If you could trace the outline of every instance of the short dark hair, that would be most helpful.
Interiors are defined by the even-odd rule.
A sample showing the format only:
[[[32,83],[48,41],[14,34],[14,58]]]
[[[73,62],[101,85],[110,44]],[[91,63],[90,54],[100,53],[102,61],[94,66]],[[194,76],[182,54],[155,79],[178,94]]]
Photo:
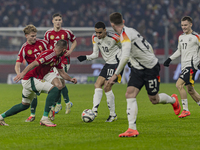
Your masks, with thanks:
[[[191,23],[193,22],[193,19],[189,16],[185,16],[180,20],[182,21],[186,21],[186,20]]]
[[[116,25],[121,25],[123,22],[123,18],[121,13],[115,12],[111,14],[110,15],[110,22],[115,24]]]
[[[54,18],[58,16],[62,18],[62,15],[60,13],[56,13],[51,17]]]
[[[57,41],[56,46],[63,48],[66,48],[67,49],[68,44],[66,40],[60,39],[62,40]]]
[[[102,22],[98,22],[95,24],[95,28],[101,28],[105,29],[105,24]]]

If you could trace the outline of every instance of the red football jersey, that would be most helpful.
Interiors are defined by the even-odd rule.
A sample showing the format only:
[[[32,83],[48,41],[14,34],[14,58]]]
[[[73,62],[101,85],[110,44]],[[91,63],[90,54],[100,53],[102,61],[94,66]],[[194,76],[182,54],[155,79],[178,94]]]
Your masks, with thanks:
[[[44,76],[48,73],[49,73],[52,68],[55,67],[59,69],[62,69],[61,62],[61,57],[56,56],[56,54],[54,50],[50,49],[48,50],[46,50],[41,53],[35,60],[39,63],[39,66],[35,67],[34,69],[29,71],[24,77],[24,78],[22,79],[27,80],[31,77],[34,77],[38,79],[43,79]]]
[[[52,49],[53,48],[54,48],[56,43],[57,43],[58,40],[63,39],[67,41],[68,42],[68,46],[67,50],[69,50],[69,41],[74,42],[72,41],[76,40],[76,38],[72,31],[68,29],[61,28],[61,30],[57,32],[52,28],[52,29],[47,30],[44,36],[44,39],[48,41],[48,48]],[[67,57],[63,56],[62,59],[62,63],[65,64],[70,64],[70,57]]]
[[[31,45],[27,43],[29,42],[24,43],[21,48],[18,54],[18,58],[17,58],[16,62],[20,62],[22,63],[24,59],[26,60],[28,64],[29,64],[34,61],[37,57],[42,51],[47,50],[48,42],[46,40],[42,39],[36,39],[36,42],[33,44]]]

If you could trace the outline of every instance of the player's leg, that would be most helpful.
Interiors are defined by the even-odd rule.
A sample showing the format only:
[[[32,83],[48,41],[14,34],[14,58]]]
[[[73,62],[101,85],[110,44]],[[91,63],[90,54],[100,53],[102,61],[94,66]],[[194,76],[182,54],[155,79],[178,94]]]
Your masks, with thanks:
[[[32,90],[31,91],[29,87],[31,87],[30,79],[28,80],[22,80],[23,91],[22,92],[22,103],[16,105],[11,108],[2,114],[0,116],[0,125],[9,125],[4,122],[4,118],[14,115],[29,108],[31,101],[34,97],[35,94]]]
[[[62,88],[62,84],[59,78],[55,72],[51,72],[47,74],[46,74],[43,79],[47,82],[51,83],[52,84],[58,88],[60,91]],[[49,114],[49,118],[53,121],[55,117],[55,110],[56,102],[59,100],[60,96],[59,98],[55,100],[55,102],[52,106],[51,110]]]
[[[194,89],[194,78],[196,74],[197,70],[192,67],[191,69],[190,67],[190,73],[189,80],[188,82],[187,80],[185,85],[187,89],[187,91],[196,103],[200,106],[200,96],[198,92]]]
[[[98,108],[102,98],[103,92],[102,87],[105,81],[105,78],[103,76],[99,76],[96,81],[94,85],[95,87],[93,98],[93,106],[92,110],[94,111],[95,115],[96,118],[98,114]]]
[[[130,77],[128,84],[127,90],[125,96],[126,96],[127,106],[127,114],[128,122],[129,126],[127,131],[121,134],[119,134],[119,137],[134,137],[139,135],[139,132],[137,131],[136,124],[136,120],[138,111],[137,100],[136,102],[136,97],[138,94],[140,90],[143,86],[144,85],[144,81],[143,76],[144,78],[144,72],[136,69],[135,68],[131,68],[131,72]]]
[[[184,85],[186,85],[186,86],[190,84],[193,84],[194,82],[194,76],[196,72],[196,70],[190,67],[186,67],[188,68],[183,69],[181,73],[179,78],[176,83],[176,86],[180,94],[182,102],[183,110],[181,114],[180,116],[179,114],[179,118],[183,118],[190,115],[190,112],[188,108],[188,103],[186,90],[184,89]],[[191,73],[190,70],[193,69],[193,70]]]
[[[61,92],[63,96],[63,98],[65,102],[66,106],[65,107],[65,114],[69,114],[71,111],[71,107],[72,105],[70,101],[69,100],[68,90],[65,84],[65,80],[61,78],[62,79],[60,79],[62,84],[62,88]],[[56,106],[56,110],[58,111],[62,109],[61,102],[62,101],[58,102],[57,102]],[[61,105],[61,109],[60,107]]]
[[[159,90],[160,82],[160,75],[159,77],[160,66],[161,65],[157,64],[151,69],[146,69],[145,76],[145,85],[149,98],[153,105],[154,104],[171,104],[173,107],[175,113],[177,116],[180,112],[180,106],[177,95],[175,94],[174,94],[171,96],[167,95],[166,93],[162,93],[158,94]]]
[[[53,127],[57,125],[53,123],[49,120],[48,116],[52,106],[58,98],[60,93],[60,90],[56,87],[50,83],[48,82],[38,80],[34,78],[35,88],[39,93],[46,93],[48,94],[46,100],[44,112],[42,117],[40,121],[40,124],[43,125],[51,127]]]
[[[32,101],[30,106],[31,106],[30,110],[31,108],[31,115],[24,121],[27,122],[31,122],[35,120],[35,115],[37,104],[37,96],[36,93]]]
[[[66,110],[65,113],[66,114],[70,113],[71,109],[70,109],[73,104],[72,103],[69,99],[68,90],[67,86],[65,85],[65,81],[61,76],[57,76],[60,78],[62,85],[61,93],[62,93],[63,97],[64,100],[66,105],[65,110]],[[60,96],[56,105],[55,112],[56,113],[57,113],[62,109],[61,100],[61,94]],[[70,67],[70,64],[62,64],[63,68],[63,70],[67,73]],[[54,72],[57,72],[57,69],[54,69]]]
[[[128,122],[129,126],[127,131],[123,133],[119,134],[119,137],[135,137],[139,135],[139,133],[136,128],[136,120],[138,111],[137,100],[136,102],[136,97],[140,90],[137,88],[132,86],[128,86],[127,89],[126,93],[127,109],[127,114]]]
[[[104,87],[105,94],[107,99],[107,104],[110,111],[110,113],[108,119],[107,118],[106,122],[112,122],[116,120],[117,120],[117,116],[115,112],[115,97],[113,92],[111,88],[112,88],[113,85],[112,84],[108,84],[107,87]],[[108,81],[105,81],[105,85],[106,83]]]
[[[71,109],[70,109],[72,106],[73,105],[69,98],[68,89],[65,83],[65,81],[63,78],[62,81],[63,88],[61,92],[62,92],[63,98],[65,102],[66,105],[65,110],[65,114],[66,114],[70,113]],[[63,68],[66,73],[67,73],[70,67],[70,64],[63,64]]]
[[[113,92],[111,88],[112,88],[113,84],[107,84],[106,88],[104,85],[104,88],[104,89],[107,100],[107,104],[110,111],[110,114],[107,120],[105,121],[108,122],[112,122],[116,120],[117,120],[117,116],[115,112],[115,97]],[[106,74],[102,74],[100,75],[104,75],[104,76],[106,80],[104,84],[105,85],[106,84],[108,79],[110,79],[113,75],[118,65],[119,64],[106,64],[104,68],[106,69]],[[114,81],[116,82],[119,80],[117,79]],[[121,83],[121,78],[120,81]]]
[[[61,104],[57,106],[58,105],[56,105],[61,98],[61,92],[60,93],[60,94],[58,98],[58,100],[57,98],[55,102],[52,106],[52,108],[49,114],[49,118],[53,121],[55,117],[55,113],[57,112],[57,113],[62,109],[62,105]],[[63,86],[62,87],[62,83],[60,79],[61,78],[55,77],[52,78],[54,79],[50,82],[49,83],[53,84],[55,86],[61,91],[62,90]],[[50,73],[53,74],[55,73]]]
[[[199,94],[194,88],[191,84],[187,85],[186,86],[188,92],[196,103],[200,106],[200,95]]]

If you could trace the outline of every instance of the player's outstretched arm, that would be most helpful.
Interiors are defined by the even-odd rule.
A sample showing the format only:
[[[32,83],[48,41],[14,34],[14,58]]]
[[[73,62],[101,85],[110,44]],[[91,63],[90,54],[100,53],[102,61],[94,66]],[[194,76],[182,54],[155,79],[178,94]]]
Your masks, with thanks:
[[[77,59],[81,62],[86,60],[87,59],[86,56],[78,56]]]
[[[39,66],[39,63],[37,61],[33,61],[32,63],[28,65],[25,69],[14,78],[14,81],[17,82],[22,79],[23,79],[23,78],[26,74],[28,72],[37,66]]]
[[[76,78],[72,78],[62,69],[57,69],[61,77],[63,77],[65,80],[70,81],[75,84],[77,83],[77,79]]]

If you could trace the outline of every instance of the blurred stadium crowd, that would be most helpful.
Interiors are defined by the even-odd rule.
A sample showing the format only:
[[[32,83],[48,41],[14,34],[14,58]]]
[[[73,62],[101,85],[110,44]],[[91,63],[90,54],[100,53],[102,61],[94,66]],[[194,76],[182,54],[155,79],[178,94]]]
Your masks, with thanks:
[[[34,0],[30,1],[18,0],[1,0],[0,3],[0,27],[23,27],[28,24],[32,24],[38,27],[52,27],[51,17],[55,13],[60,12],[63,16],[63,27],[94,27],[94,24],[98,21],[103,21],[108,26],[110,26],[109,21],[109,14],[113,12],[121,12],[124,18],[126,26],[130,26],[136,29],[152,44],[154,49],[159,49],[164,47],[164,42],[165,26],[168,26],[169,47],[175,50],[177,43],[177,37],[182,33],[180,25],[180,21],[183,16],[188,15],[193,18],[193,30],[200,33],[200,0],[72,0]],[[1,39],[2,42],[5,39]]]

